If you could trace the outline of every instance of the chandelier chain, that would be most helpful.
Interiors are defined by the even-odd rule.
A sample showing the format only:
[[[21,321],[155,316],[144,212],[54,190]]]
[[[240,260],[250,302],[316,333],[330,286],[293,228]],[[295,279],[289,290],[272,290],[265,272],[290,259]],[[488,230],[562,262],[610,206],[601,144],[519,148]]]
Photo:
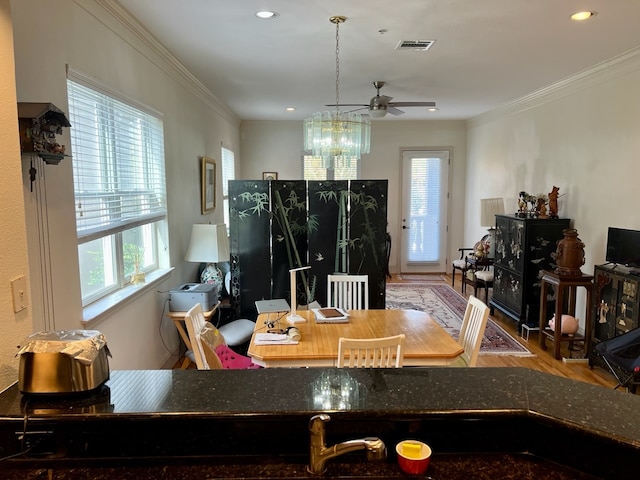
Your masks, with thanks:
[[[336,21],[336,47],[335,51],[336,55],[336,94],[336,111],[340,111],[339,104],[339,70],[340,72],[339,63],[339,26],[341,22]]]

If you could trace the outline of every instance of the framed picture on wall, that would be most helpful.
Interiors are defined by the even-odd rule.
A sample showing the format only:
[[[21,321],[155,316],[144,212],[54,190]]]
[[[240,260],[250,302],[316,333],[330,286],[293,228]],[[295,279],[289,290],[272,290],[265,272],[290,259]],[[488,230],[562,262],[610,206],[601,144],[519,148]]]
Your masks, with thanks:
[[[216,194],[215,190],[216,182],[216,167],[215,160],[203,156],[201,159],[201,213],[204,214],[211,212],[215,210],[216,202]]]
[[[263,175],[263,180],[277,180],[278,176],[277,172],[263,172],[262,177]]]

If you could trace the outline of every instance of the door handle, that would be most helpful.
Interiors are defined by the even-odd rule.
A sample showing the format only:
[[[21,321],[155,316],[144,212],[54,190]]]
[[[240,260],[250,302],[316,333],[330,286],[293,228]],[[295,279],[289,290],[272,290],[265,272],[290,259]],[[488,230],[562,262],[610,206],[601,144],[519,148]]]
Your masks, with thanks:
[[[409,227],[403,225],[402,228],[403,229],[409,229]]]

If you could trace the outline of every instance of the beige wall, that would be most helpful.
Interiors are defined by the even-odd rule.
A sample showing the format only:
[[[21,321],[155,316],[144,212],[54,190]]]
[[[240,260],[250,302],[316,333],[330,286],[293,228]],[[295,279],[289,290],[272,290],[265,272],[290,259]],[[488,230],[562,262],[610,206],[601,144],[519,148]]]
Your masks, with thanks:
[[[32,314],[30,306],[18,313],[14,313],[12,297],[11,281],[20,276],[29,274],[28,264],[24,205],[22,199],[23,183],[21,174],[20,149],[17,132],[18,126],[16,96],[14,77],[14,54],[10,3],[9,0],[0,0],[0,153],[2,160],[2,175],[0,175],[0,190],[2,194],[0,205],[0,252],[0,391],[17,379],[17,362],[14,357],[19,343],[32,332]]]
[[[119,18],[131,21],[123,11],[110,12],[117,4],[87,0],[68,0],[57,2],[54,9],[48,0],[3,0],[2,20],[9,28],[2,28],[2,98],[0,135],[6,136],[1,143],[5,167],[0,182],[16,205],[2,203],[2,228],[12,236],[2,235],[3,251],[8,240],[11,245],[11,260],[2,255],[2,296],[3,320],[0,330],[17,323],[0,339],[12,347],[1,350],[3,368],[14,368],[15,346],[23,334],[43,328],[95,328],[105,333],[113,356],[110,364],[112,369],[138,369],[157,368],[176,360],[178,337],[175,327],[163,314],[168,290],[182,283],[196,280],[197,265],[183,261],[193,223],[219,223],[223,221],[222,208],[206,215],[200,215],[200,156],[205,155],[220,160],[220,145],[233,149],[239,157],[239,119],[223,105],[151,38],[136,35]],[[57,166],[37,164],[40,175],[31,193],[27,179],[30,157],[22,157],[23,173],[21,178],[17,129],[15,88],[19,102],[48,101],[68,112],[65,68],[66,64],[96,81],[161,113],[164,121],[169,224],[170,265],[176,270],[160,284],[144,287],[139,295],[93,323],[83,325],[77,263],[71,159],[65,159]],[[28,251],[33,291],[33,327],[28,313],[14,316],[5,298],[8,278],[26,272],[24,208],[27,212]],[[14,372],[0,378],[0,388],[17,378]],[[15,81],[9,55],[12,51],[15,45]],[[48,230],[46,247],[41,238],[43,222]],[[222,205],[221,179],[218,175],[218,205]],[[60,141],[70,149],[68,130]],[[8,9],[10,3],[14,37],[11,38],[11,21]],[[50,276],[48,290],[42,287]],[[42,319],[50,316],[49,324]]]
[[[0,309],[0,389],[16,380],[15,345],[42,323],[41,316],[51,309],[56,328],[82,327],[73,218],[71,161],[64,160],[59,166],[44,166],[36,186],[43,189],[32,194],[24,172],[20,173],[15,100],[23,101],[50,101],[66,111],[65,63],[164,114],[165,130],[171,264],[176,268],[172,276],[90,327],[104,331],[114,356],[111,363],[113,369],[156,368],[172,359],[164,344],[172,351],[177,347],[177,332],[161,315],[168,288],[193,278],[196,267],[183,261],[192,223],[221,222],[222,210],[201,217],[199,210],[199,155],[218,158],[221,143],[234,150],[241,165],[240,178],[260,178],[263,171],[278,171],[282,178],[300,178],[301,122],[243,122],[241,131],[238,119],[178,65],[167,61],[167,54],[151,40],[132,33],[109,12],[111,3],[88,0],[60,0],[52,10],[49,0],[0,0],[0,127],[4,169],[0,180],[3,196],[0,212],[2,252],[0,259]],[[462,245],[473,244],[485,231],[478,223],[479,198],[503,195],[508,211],[514,210],[517,191],[548,192],[554,183],[567,195],[561,199],[561,214],[572,219],[587,247],[586,273],[603,260],[607,226],[612,225],[640,229],[640,217],[636,212],[640,143],[640,69],[637,51],[576,78],[466,122],[373,122],[372,153],[364,157],[363,179],[390,179],[389,217],[391,234],[398,238],[400,151],[401,147],[452,147],[450,253]],[[34,290],[32,309],[16,314],[12,313],[9,281],[25,273],[28,267]],[[36,212],[46,195],[45,210],[51,241],[50,264],[42,263]],[[45,269],[50,269],[53,291],[43,293],[38,281]],[[13,75],[12,43],[15,43],[16,84]],[[391,263],[397,267],[397,249]]]
[[[607,227],[614,226],[640,230],[640,191],[638,187],[640,175],[640,55],[639,49],[590,70],[581,75],[505,107],[478,117],[468,123],[468,163],[466,187],[465,243],[470,244],[484,232],[471,212],[477,211],[479,198],[497,195],[505,197],[507,212],[515,212],[518,192],[523,190],[533,194],[550,192],[553,185],[560,187],[560,216],[571,220],[585,246],[586,260],[582,272],[593,274],[593,266],[605,262]],[[578,316],[584,320],[583,312]]]
[[[393,239],[390,266],[392,272],[399,272],[399,241],[402,232],[400,219],[401,201],[401,148],[452,148],[450,184],[450,254],[456,254],[462,240],[464,207],[465,203],[466,139],[466,126],[464,121],[379,121],[373,120],[371,135],[371,152],[362,157],[361,179],[389,179],[388,215],[389,229]],[[280,179],[302,179],[301,161],[303,137],[302,122],[243,121],[241,126],[242,150],[242,178],[262,178],[262,171],[277,171]]]

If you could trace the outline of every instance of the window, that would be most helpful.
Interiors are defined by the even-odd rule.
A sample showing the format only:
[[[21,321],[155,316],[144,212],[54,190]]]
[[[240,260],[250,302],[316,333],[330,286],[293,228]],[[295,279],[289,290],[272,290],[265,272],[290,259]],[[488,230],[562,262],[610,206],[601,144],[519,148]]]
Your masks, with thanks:
[[[162,120],[148,109],[123,101],[101,87],[78,83],[84,79],[69,72],[68,87],[71,142],[72,146],[77,236],[83,306],[126,287],[139,280],[140,276],[158,269],[161,263],[166,262],[167,250],[158,246],[165,244],[161,239],[166,238],[166,198],[163,125]]]
[[[351,180],[359,178],[359,169],[360,163],[356,158],[350,162],[350,166],[339,160],[335,161],[334,169],[325,169],[322,165],[322,158],[318,156],[303,155],[303,176],[304,180]]]
[[[228,180],[235,180],[235,161],[234,152],[221,146],[222,170],[222,182],[223,196],[224,222],[229,229],[229,210],[228,187]]]

